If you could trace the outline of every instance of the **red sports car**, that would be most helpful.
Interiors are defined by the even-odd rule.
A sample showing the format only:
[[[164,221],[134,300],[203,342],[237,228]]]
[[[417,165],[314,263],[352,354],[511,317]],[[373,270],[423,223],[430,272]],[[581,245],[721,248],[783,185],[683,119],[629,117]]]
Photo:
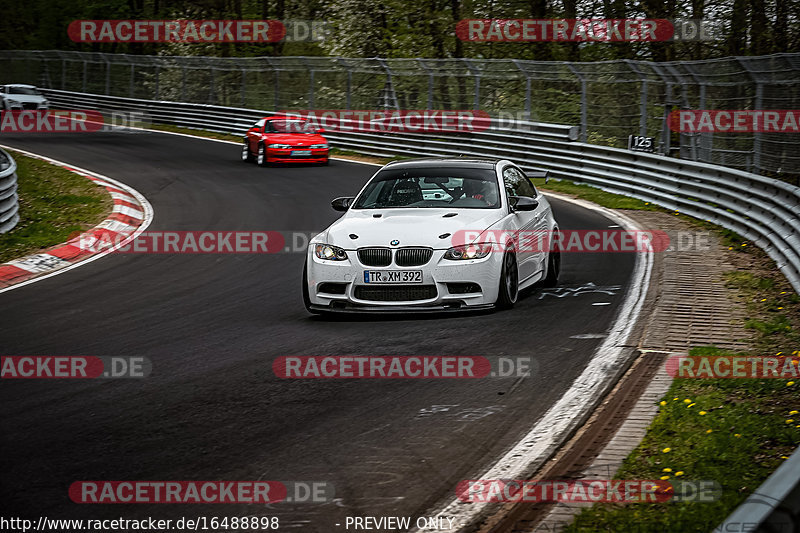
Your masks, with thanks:
[[[325,131],[316,127],[304,119],[284,116],[264,117],[254,124],[247,132],[244,138],[241,155],[242,161],[251,161],[254,157],[258,165],[265,166],[270,163],[311,163],[328,164],[329,146],[328,142],[320,133]]]

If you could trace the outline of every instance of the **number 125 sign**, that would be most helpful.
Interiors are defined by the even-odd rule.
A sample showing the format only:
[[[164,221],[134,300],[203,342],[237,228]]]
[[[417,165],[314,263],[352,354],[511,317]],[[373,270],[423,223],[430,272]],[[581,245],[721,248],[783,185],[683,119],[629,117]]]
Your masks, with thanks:
[[[628,140],[628,149],[635,151],[649,152],[651,153],[655,151],[655,138],[651,137],[640,136],[634,135],[629,135]]]

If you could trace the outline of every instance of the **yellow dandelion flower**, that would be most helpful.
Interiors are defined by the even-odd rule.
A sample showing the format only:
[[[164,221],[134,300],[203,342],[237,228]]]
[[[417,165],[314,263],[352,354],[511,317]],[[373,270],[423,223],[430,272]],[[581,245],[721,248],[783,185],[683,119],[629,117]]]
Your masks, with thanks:
[[[744,247],[748,244],[744,243],[740,246]]]
[[[788,459],[788,456],[781,456],[781,459]]]
[[[694,407],[692,406],[696,405],[696,403],[691,403],[686,406],[688,408]]]
[[[739,438],[741,438],[742,435],[737,433],[738,434],[734,434],[734,437]]]
[[[670,468],[665,468],[661,471],[667,473],[671,473],[672,471],[672,469]]]
[[[661,401],[660,404],[662,406],[664,406],[668,403],[665,401]]]
[[[790,416],[793,415],[800,414],[797,410],[793,410],[788,413]]]
[[[762,299],[761,302],[763,302],[767,301],[767,299]]]
[[[671,450],[671,448],[669,447],[667,447],[662,450],[662,453],[669,453]]]
[[[665,476],[661,476],[660,479],[662,480],[666,480],[670,479],[670,476],[666,475]]]
[[[778,356],[782,354],[784,352],[779,352],[775,355],[779,355]]]
[[[790,424],[794,422],[794,420],[792,419],[787,419],[785,422],[785,423]]]
[[[790,381],[786,383],[786,386],[792,386],[796,383],[794,381]]]
[[[674,401],[680,400],[679,399],[678,397],[674,397],[673,400]]]
[[[691,400],[687,398],[688,399],[684,399],[683,402],[687,404],[692,403],[692,401]]]
[[[702,416],[706,415],[708,413],[705,411],[699,411],[699,413],[698,414]]]
[[[682,471],[677,471],[679,472],[675,472],[675,476],[678,477],[682,476],[683,474],[684,476],[684,472]]]

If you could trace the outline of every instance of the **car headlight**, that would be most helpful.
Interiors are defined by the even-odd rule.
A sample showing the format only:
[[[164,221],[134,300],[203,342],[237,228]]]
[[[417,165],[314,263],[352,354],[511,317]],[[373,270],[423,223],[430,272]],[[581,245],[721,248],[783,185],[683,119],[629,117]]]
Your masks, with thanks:
[[[317,244],[315,247],[315,254],[317,258],[335,261],[342,261],[347,259],[348,257],[345,250],[339,247],[327,244]]]
[[[326,149],[328,148],[328,144],[314,144],[310,146],[310,148],[315,149]]]
[[[292,146],[287,144],[269,144],[268,147],[271,148],[284,149],[288,149],[292,148]]]
[[[449,249],[447,251],[444,255],[444,259],[453,260],[465,260],[480,259],[488,256],[492,248],[492,244],[480,243],[482,244],[473,244],[457,246]]]

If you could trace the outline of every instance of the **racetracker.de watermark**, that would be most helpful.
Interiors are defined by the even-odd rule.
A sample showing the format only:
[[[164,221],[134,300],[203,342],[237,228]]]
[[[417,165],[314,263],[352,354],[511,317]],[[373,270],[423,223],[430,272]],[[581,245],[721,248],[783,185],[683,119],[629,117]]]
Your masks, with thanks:
[[[316,127],[331,131],[350,132],[374,132],[383,133],[400,132],[423,133],[460,132],[479,132],[490,128],[493,120],[487,112],[479,110],[386,110],[382,109],[364,110],[351,110],[330,109],[326,110],[285,110],[280,112],[291,117],[304,118]]]
[[[68,35],[72,41],[83,43],[107,43],[111,42],[136,43],[272,43],[282,41],[286,34],[286,28],[282,22],[277,20],[75,20],[68,25]]]
[[[667,251],[670,246],[670,238],[667,233],[659,230],[635,230],[610,229],[606,230],[521,230],[517,231],[501,230],[459,230],[451,236],[451,247],[478,247],[484,252],[486,248],[496,252],[503,252],[509,249],[524,253],[559,251],[569,253],[591,253],[614,252],[642,253]]]
[[[716,502],[721,496],[721,485],[713,480],[683,480],[671,482],[664,480],[618,480],[596,479],[566,480],[527,480],[485,479],[483,480],[463,480],[457,485],[456,492],[458,499],[465,502],[505,502],[596,503],[601,502],[608,503],[683,502]]]
[[[692,356],[681,355],[669,357],[665,363],[665,370],[671,376],[677,378],[716,379],[796,379],[800,378],[800,357],[760,356],[735,356],[731,355],[715,356]]]
[[[677,110],[670,113],[668,122],[671,130],[683,133],[738,133],[757,132],[780,133],[800,133],[800,110]]]
[[[0,356],[0,379],[81,379],[104,378],[143,378],[149,376],[152,370],[152,364],[148,358],[139,356],[128,357],[124,356],[38,356]]]
[[[140,111],[116,111],[106,114],[93,110],[53,110],[12,110],[0,111],[0,133],[12,134],[23,133],[92,133],[106,131],[116,131],[137,132],[153,123],[148,113]]]
[[[456,35],[460,40],[476,42],[646,42],[671,41],[707,41],[717,39],[718,27],[709,21],[694,19],[673,20],[661,19],[609,19],[588,18],[584,19],[463,19],[456,24]]]
[[[0,133],[59,133],[94,132],[102,130],[105,124],[102,113],[92,110],[9,110],[0,112]]]
[[[274,374],[279,378],[290,379],[351,379],[355,378],[370,379],[468,379],[492,377],[509,378],[526,377],[537,371],[538,367],[535,360],[528,356],[510,357],[456,356],[282,356],[275,359],[272,366]]]

